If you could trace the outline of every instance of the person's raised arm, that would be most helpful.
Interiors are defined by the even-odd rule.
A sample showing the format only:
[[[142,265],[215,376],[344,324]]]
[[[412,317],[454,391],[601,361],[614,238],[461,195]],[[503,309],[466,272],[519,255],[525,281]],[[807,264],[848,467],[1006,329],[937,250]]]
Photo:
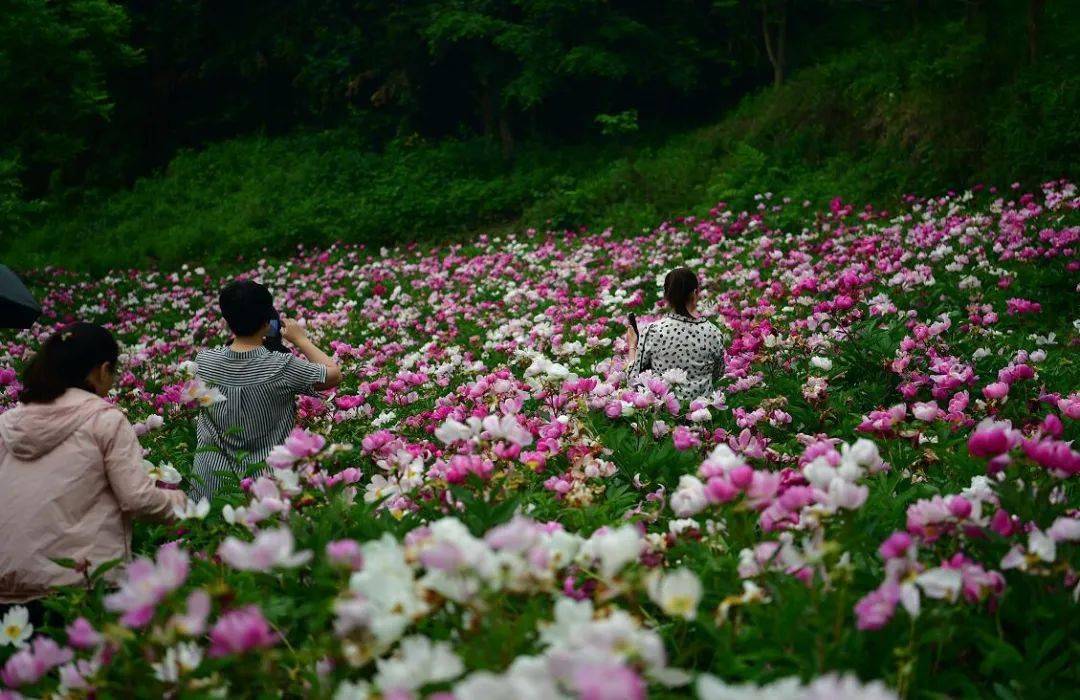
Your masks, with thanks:
[[[282,337],[300,351],[308,361],[326,367],[326,376],[325,381],[314,385],[318,390],[327,389],[337,386],[342,380],[342,372],[337,363],[315,345],[308,337],[305,329],[297,321],[290,319],[282,319]]]
[[[143,468],[143,455],[134,429],[119,410],[106,412],[95,420],[101,421],[100,432],[106,476],[122,510],[132,515],[153,518],[160,520],[172,520],[175,506],[183,510],[188,500],[183,491],[159,489],[154,480]]]
[[[628,383],[633,381],[636,376],[646,369],[651,369],[651,349],[649,345],[648,332],[648,327],[643,338],[639,339],[637,331],[633,328],[627,328],[627,341],[629,348],[626,379]]]

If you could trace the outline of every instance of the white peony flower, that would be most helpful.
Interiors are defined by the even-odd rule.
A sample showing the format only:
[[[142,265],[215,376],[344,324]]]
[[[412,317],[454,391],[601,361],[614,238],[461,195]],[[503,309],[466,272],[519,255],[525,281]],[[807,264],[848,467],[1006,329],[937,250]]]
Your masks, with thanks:
[[[195,519],[202,520],[209,514],[210,508],[210,501],[205,498],[201,498],[197,503],[190,499],[188,499],[183,507],[174,504],[173,510],[174,516],[179,520],[184,520]]]
[[[683,518],[694,515],[702,511],[707,506],[708,501],[703,483],[697,477],[690,475],[682,475],[678,485],[670,498],[670,504],[673,511],[678,517]]]
[[[946,599],[953,603],[959,594],[962,583],[962,573],[957,569],[937,567],[923,572],[916,577],[915,581],[922,590],[924,594],[931,598],[938,599]]]
[[[1029,552],[1038,557],[1045,562],[1052,563],[1056,560],[1056,544],[1054,539],[1036,528],[1029,533],[1029,539],[1028,548]]]
[[[143,462],[143,468],[154,481],[160,482],[171,485],[180,483],[182,480],[181,474],[169,462],[164,462],[159,465],[155,465],[149,461],[144,459]]]
[[[196,643],[186,642],[167,649],[164,656],[160,662],[152,663],[151,666],[157,679],[165,683],[177,683],[182,675],[196,671],[203,660],[203,651]]]
[[[448,418],[440,427],[435,430],[435,437],[445,444],[450,444],[455,442],[468,440],[477,435],[479,431],[480,421],[474,418],[467,424]]]
[[[403,638],[394,656],[376,661],[377,671],[374,679],[377,686],[384,695],[392,691],[412,691],[417,690],[428,684],[451,680],[461,675],[464,671],[464,665],[460,658],[454,653],[450,644],[444,641],[434,642],[428,638],[420,635]]]
[[[689,569],[681,568],[665,574],[655,571],[648,581],[647,588],[650,597],[667,615],[691,620],[695,618],[703,592],[703,587],[698,577]]]
[[[254,542],[249,543],[230,536],[226,538],[218,548],[218,554],[225,563],[238,570],[257,571],[267,571],[274,567],[293,568],[307,563],[312,558],[312,553],[309,549],[294,553],[295,544],[292,532],[286,526],[277,529],[260,531],[256,536]]]
[[[362,681],[343,681],[337,688],[333,696],[333,700],[368,700],[375,697],[371,688],[370,682]]]
[[[841,478],[836,478],[829,484],[828,491],[829,504],[836,508],[841,508],[849,510],[856,510],[864,504],[869,494],[869,488],[864,485],[858,485]]]
[[[1045,533],[1055,542],[1072,541],[1080,540],[1080,519],[1065,517],[1058,517],[1051,526]]]
[[[29,610],[23,606],[16,605],[8,610],[0,622],[0,646],[11,645],[17,648],[23,648],[32,635],[34,628],[29,621]]]
[[[604,528],[594,533],[582,546],[578,555],[579,560],[587,565],[596,560],[599,564],[601,575],[606,579],[611,579],[626,565],[637,560],[644,546],[644,542],[638,529],[633,525],[627,524],[614,529]]]

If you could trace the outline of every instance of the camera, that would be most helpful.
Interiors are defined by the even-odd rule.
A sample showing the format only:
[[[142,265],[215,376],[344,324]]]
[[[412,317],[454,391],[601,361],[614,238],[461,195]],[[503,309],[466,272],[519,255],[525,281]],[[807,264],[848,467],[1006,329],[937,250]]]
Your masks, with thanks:
[[[276,309],[272,309],[272,317],[269,322],[269,331],[263,340],[263,346],[267,349],[274,352],[288,353],[289,351],[284,345],[282,339],[282,325],[279,314]]]

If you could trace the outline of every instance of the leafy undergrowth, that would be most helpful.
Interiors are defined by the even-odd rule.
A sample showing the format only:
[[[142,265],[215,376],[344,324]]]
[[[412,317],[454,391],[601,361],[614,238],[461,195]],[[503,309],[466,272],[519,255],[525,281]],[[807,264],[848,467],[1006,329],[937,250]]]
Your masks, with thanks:
[[[855,210],[838,199],[823,213],[763,194],[755,211],[713,210],[708,218],[673,220],[638,238],[533,231],[438,247],[336,247],[260,264],[250,272],[276,290],[283,313],[303,318],[319,344],[332,347],[348,378],[335,394],[299,400],[300,429],[272,455],[267,473],[250,475],[212,504],[193,504],[180,523],[136,527],[136,550],[149,560],[120,576],[120,592],[107,588],[101,562],[84,563],[88,584],[50,598],[48,622],[22,650],[0,646],[4,697],[47,695],[269,695],[493,698],[782,697],[997,696],[1068,695],[1080,681],[1076,635],[1080,524],[1076,483],[1080,372],[1076,367],[1079,197],[1073,184],[1058,181],[1033,194],[982,192],[907,201],[897,211]],[[6,343],[0,374],[9,408],[19,395],[16,371],[52,326],[72,318],[106,322],[125,343],[124,370],[115,398],[137,426],[159,480],[191,479],[195,414],[212,394],[188,373],[195,349],[226,338],[213,307],[220,280],[187,266],[175,274],[123,271],[95,278],[46,269],[32,276],[51,322]],[[671,393],[677,374],[625,383],[622,317],[633,309],[645,324],[662,314],[657,277],[679,263],[697,268],[705,286],[705,312],[731,336],[717,393],[680,406]]]

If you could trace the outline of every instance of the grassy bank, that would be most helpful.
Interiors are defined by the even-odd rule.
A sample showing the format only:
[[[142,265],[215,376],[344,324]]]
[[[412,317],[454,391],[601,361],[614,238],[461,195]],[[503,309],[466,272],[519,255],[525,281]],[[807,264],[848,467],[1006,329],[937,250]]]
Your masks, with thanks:
[[[632,138],[580,144],[521,143],[512,161],[504,161],[496,144],[484,139],[428,141],[402,137],[380,152],[370,151],[361,128],[231,140],[176,157],[162,174],[141,180],[129,191],[92,197],[76,208],[52,203],[33,226],[0,244],[5,262],[24,268],[53,264],[98,270],[112,266],[158,264],[168,267],[189,261],[212,263],[279,253],[298,244],[342,240],[372,243],[429,239],[500,226],[609,226],[629,232],[673,215],[702,211],[722,200],[744,207],[757,192],[772,191],[800,199],[888,200],[909,191],[928,193],[985,182],[1000,184],[1075,176],[1080,156],[1080,75],[1061,69],[1080,60],[1078,21],[1057,7],[1037,63],[1028,65],[1021,45],[1011,52],[995,44],[993,33],[956,23],[933,27],[893,44],[872,43],[795,74],[784,86],[751,95],[716,124],[675,131],[653,128]]]

